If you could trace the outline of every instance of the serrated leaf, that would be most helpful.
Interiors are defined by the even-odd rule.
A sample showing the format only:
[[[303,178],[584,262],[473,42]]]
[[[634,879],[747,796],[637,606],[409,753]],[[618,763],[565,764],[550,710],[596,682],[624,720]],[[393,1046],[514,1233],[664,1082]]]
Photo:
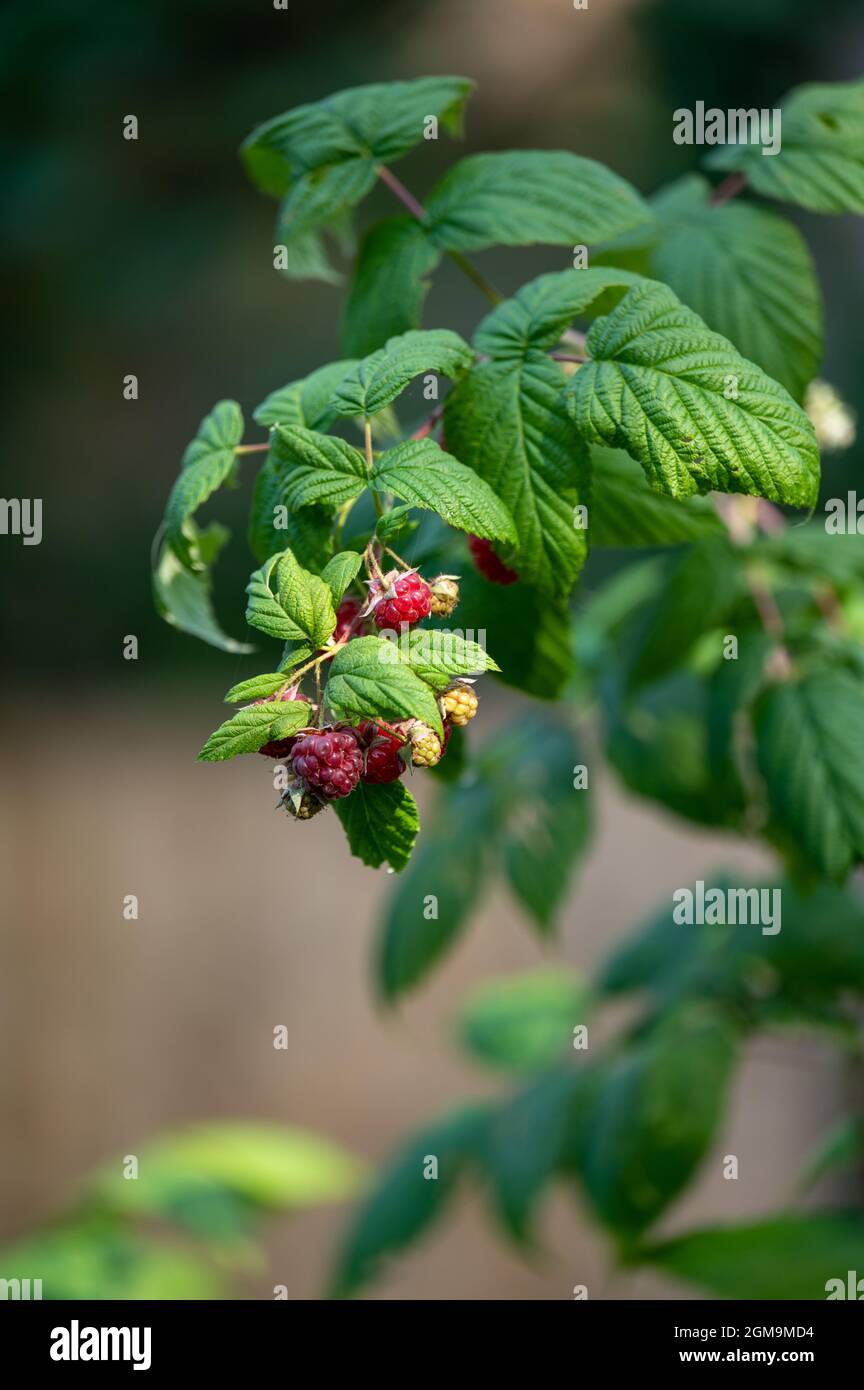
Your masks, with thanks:
[[[329,363],[307,375],[271,392],[252,414],[256,422],[267,427],[281,424],[325,431],[336,418],[331,406],[333,393],[349,371],[356,367],[356,356]]]
[[[573,673],[573,658],[569,642],[562,641],[562,632],[567,630],[569,614],[566,602],[543,597],[526,584],[499,585],[486,581],[462,555],[458,566],[463,569],[460,585],[459,622],[465,631],[485,631],[489,649],[493,651],[501,669],[495,678],[507,685],[546,701],[558,699]]]
[[[565,151],[521,150],[468,156],[455,165],[426,199],[429,234],[435,244],[445,250],[472,251],[491,245],[526,245],[537,243],[557,245],[598,244],[651,219],[651,213],[633,187],[600,164]]]
[[[393,507],[376,521],[375,537],[383,544],[390,545],[412,524],[411,513],[412,509],[410,505],[402,505]]]
[[[754,191],[821,213],[864,212],[864,79],[845,83],[809,84],[794,89],[781,104],[781,147],[772,155],[763,155],[760,144],[731,146],[712,152],[705,162],[712,168],[743,171]]]
[[[643,1250],[641,1259],[673,1277],[707,1288],[722,1298],[737,1300],[825,1300],[827,1296],[857,1297],[848,1293],[847,1272],[864,1268],[864,1217],[858,1209],[802,1214],[795,1213],[749,1223],[693,1232]]]
[[[235,654],[247,654],[255,648],[230,637],[222,630],[213,608],[211,567],[229,537],[228,531],[215,522],[201,532],[190,519],[184,525],[184,534],[188,553],[194,568],[187,568],[167,542],[161,543],[158,559],[152,576],[155,607],[160,616],[171,625],[221,650]]]
[[[239,710],[210,736],[198,756],[200,761],[222,761],[244,753],[254,752],[270,740],[288,738],[306,725],[309,718],[309,706],[304,702],[268,702],[267,704],[252,706]]]
[[[364,454],[340,438],[327,436],[299,426],[277,426],[272,437],[272,457],[281,477],[281,500],[291,510],[317,504],[339,505],[358,497],[369,482]]]
[[[262,563],[288,546],[302,565],[313,572],[322,569],[333,550],[332,532],[334,521],[334,509],[325,505],[312,504],[299,511],[289,511],[284,500],[285,471],[283,465],[276,461],[271,451],[256,478],[250,515],[249,542],[254,555]]]
[[[596,447],[592,448],[592,482],[589,537],[591,546],[628,547],[677,545],[719,535],[725,531],[723,523],[710,502],[697,496],[683,499],[674,499],[651,489],[639,464],[624,451]]]
[[[362,563],[362,556],[353,551],[348,550],[335,555],[322,570],[320,577],[330,589],[334,607],[338,606],[346,591],[360,570]]]
[[[433,114],[452,135],[460,134],[462,111],[473,84],[459,77],[425,77],[413,81],[369,85],[343,91],[316,103],[298,107],[257,127],[244,143],[241,153],[251,178],[264,192],[282,198],[276,240],[288,248],[287,274],[315,276],[332,281],[338,278],[328,259],[321,234],[324,228],[347,240],[352,209],[375,186],[378,165],[398,159],[423,140],[426,118]]]
[[[516,534],[513,518],[494,490],[476,472],[442,449],[429,437],[421,440],[408,440],[385,451],[376,459],[371,478],[372,484],[379,493],[389,492],[411,505],[434,511],[451,525],[482,537],[512,541]]]
[[[261,569],[253,574],[247,586],[249,601],[246,614],[247,622],[270,636],[289,642],[299,642],[313,651],[324,645],[334,630],[336,621],[330,590],[325,580],[302,569],[290,549],[270,558]]]
[[[744,590],[744,578],[738,552],[724,535],[707,539],[671,561],[666,580],[657,596],[646,605],[637,642],[630,664],[628,680],[630,686],[656,680],[684,663],[696,640],[722,623]]]
[[[184,525],[204,501],[228,479],[235,467],[235,450],[242,440],[244,427],[242,412],[234,400],[222,400],[202,421],[196,435],[184,453],[181,472],[171,491],[165,512],[166,535],[180,559],[192,569],[194,559],[185,536]]]
[[[495,671],[499,669],[484,647],[472,639],[466,639],[456,631],[429,629],[413,629],[394,643],[401,659],[424,681],[437,691],[444,691],[454,677],[480,675],[485,671]]]
[[[640,282],[641,276],[616,268],[599,267],[569,270],[545,274],[527,283],[511,298],[496,306],[480,323],[474,337],[474,345],[478,352],[500,360],[523,358],[530,348],[546,350],[555,346],[575,318],[593,316],[601,303],[605,313],[617,303],[631,286]]]
[[[457,333],[445,329],[413,330],[389,339],[384,346],[360,361],[334,392],[333,407],[337,416],[373,416],[395,400],[412,380],[420,374],[439,373],[451,379],[458,379],[470,366],[476,354]]]
[[[355,724],[358,720],[381,718],[391,723],[415,717],[442,734],[441,716],[435,697],[429,686],[402,662],[395,647],[385,638],[370,636],[354,639],[340,650],[332,662],[326,688],[326,702],[334,717]]]
[[[429,276],[439,263],[440,253],[431,243],[424,226],[413,218],[407,216],[378,223],[367,232],[358,251],[351,288],[346,302],[342,334],[342,349],[358,357],[372,353],[394,336],[420,327],[423,306],[429,287]]]
[[[463,1003],[456,1020],[457,1036],[462,1046],[482,1061],[499,1068],[531,1071],[552,1063],[565,1054],[571,1043],[574,1026],[585,1022],[586,987],[572,972],[550,968],[526,973],[500,977],[486,982],[472,991]]]
[[[665,283],[714,330],[728,338],[742,354],[783,385],[798,402],[817,371],[823,352],[823,307],[813,261],[803,239],[795,227],[770,211],[737,201],[715,207],[709,202],[710,184],[698,175],[689,175],[661,192],[653,202],[661,227],[650,257],[650,273]]]
[[[754,712],[758,763],[767,787],[769,801],[774,817],[819,871],[832,878],[842,878],[864,855],[864,741],[853,731],[860,731],[864,717],[864,685],[841,669],[813,673],[798,681],[776,685],[766,690],[757,702]]]
[[[415,799],[401,781],[382,784],[361,782],[348,797],[333,802],[347,835],[351,852],[369,867],[377,868],[386,862],[398,873],[408,864],[420,825]]]
[[[262,674],[243,681],[233,686],[223,698],[225,703],[242,703],[266,697],[274,693],[286,684],[286,676],[284,672]]]
[[[728,341],[712,331],[665,286],[648,280],[630,289],[616,309],[592,325],[585,344],[592,359],[578,370],[567,387],[569,409],[579,431],[589,442],[623,447],[642,464],[651,486],[674,497],[713,490],[747,493],[802,507],[813,507],[819,487],[819,456],[812,424],[784,389],[738,353]]]
[[[406,1144],[388,1164],[371,1194],[355,1218],[339,1253],[329,1292],[330,1298],[347,1298],[377,1276],[382,1261],[407,1247],[440,1216],[455,1187],[480,1149],[486,1118],[486,1107],[472,1106],[445,1117]],[[437,1179],[426,1177],[429,1155],[437,1158]]]
[[[564,392],[565,380],[558,366],[537,349],[530,349],[521,360],[488,362],[475,367],[447,398],[445,424],[448,447],[486,482],[515,517],[519,552],[511,559],[521,578],[547,595],[568,596],[587,556],[587,529],[577,526],[577,506],[590,504],[590,476],[587,450],[568,416]]]

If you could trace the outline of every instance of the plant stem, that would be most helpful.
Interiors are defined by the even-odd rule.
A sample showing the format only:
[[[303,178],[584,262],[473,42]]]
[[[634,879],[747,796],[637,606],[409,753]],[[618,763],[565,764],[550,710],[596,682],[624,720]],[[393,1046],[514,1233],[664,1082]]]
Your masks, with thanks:
[[[266,443],[236,446],[234,450],[235,455],[247,454],[269,450],[270,446],[269,442]]]
[[[371,421],[367,418],[364,422],[365,456],[366,456],[367,472],[371,475],[374,464],[374,458]],[[377,517],[383,516],[383,509],[379,494],[369,485]]]
[[[432,433],[443,414],[444,406],[442,402],[435,408],[419,428],[410,436],[411,440],[418,441],[423,439]]]
[[[715,207],[721,206],[739,194],[747,185],[747,175],[740,171],[733,171],[715,187],[709,198],[710,204]]]
[[[428,212],[394,173],[386,165],[376,165],[376,174],[403,205],[419,222],[424,224],[428,222]],[[504,299],[461,252],[450,250],[446,254],[494,306],[500,303]]]

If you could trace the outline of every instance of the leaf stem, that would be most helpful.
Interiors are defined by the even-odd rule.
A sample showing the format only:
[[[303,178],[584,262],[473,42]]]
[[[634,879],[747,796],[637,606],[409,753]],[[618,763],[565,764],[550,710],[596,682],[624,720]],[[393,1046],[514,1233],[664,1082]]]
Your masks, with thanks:
[[[413,441],[418,441],[423,439],[430,435],[442,417],[444,409],[444,403],[439,403],[423,423],[409,438]]]
[[[739,194],[747,186],[747,175],[740,171],[733,171],[715,187],[709,197],[709,203],[714,207],[720,207]]]
[[[415,219],[422,224],[428,224],[428,214],[425,208],[395,174],[386,165],[376,165],[376,174]],[[446,254],[494,306],[503,301],[503,297],[461,252],[449,249]]]
[[[257,444],[243,445],[235,447],[234,452],[236,455],[247,454],[269,450],[270,446],[270,442]]]

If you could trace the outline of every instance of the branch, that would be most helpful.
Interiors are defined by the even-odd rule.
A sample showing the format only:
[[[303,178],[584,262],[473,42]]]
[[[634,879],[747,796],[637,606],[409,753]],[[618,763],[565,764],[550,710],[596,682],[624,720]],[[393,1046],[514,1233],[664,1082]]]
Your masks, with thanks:
[[[735,171],[731,173],[716,186],[709,197],[709,203],[715,207],[721,206],[739,194],[747,186],[747,175],[740,171]]]

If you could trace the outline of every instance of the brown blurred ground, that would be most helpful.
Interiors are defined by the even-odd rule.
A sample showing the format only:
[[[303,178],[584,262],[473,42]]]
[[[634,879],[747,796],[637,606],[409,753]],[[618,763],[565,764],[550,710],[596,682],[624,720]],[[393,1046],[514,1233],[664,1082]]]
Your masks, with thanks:
[[[6,773],[3,882],[14,885],[10,918],[0,939],[0,1132],[3,1136],[1,1239],[26,1231],[58,1210],[97,1162],[134,1151],[161,1132],[209,1117],[257,1117],[309,1126],[378,1161],[411,1126],[495,1083],[459,1057],[448,1038],[453,1011],[469,985],[491,974],[535,966],[542,949],[503,895],[487,900],[462,943],[429,983],[392,1016],[379,1015],[370,997],[369,959],[376,913],[390,881],[349,860],[335,816],[297,827],[274,813],[269,764],[254,757],[223,766],[195,764],[194,754],[218,716],[218,708],[143,701],[137,696],[63,707],[62,720],[75,739],[46,737],[45,709],[6,706],[1,753]],[[761,1043],[738,1080],[731,1118],[696,1190],[673,1212],[670,1228],[721,1218],[737,1219],[779,1206],[789,1198],[797,1168],[835,1110],[840,1086],[829,1054],[788,1040]],[[474,1195],[415,1253],[397,1263],[373,1296],[400,1299],[567,1299],[574,1283],[587,1283],[592,1297],[669,1297],[680,1291],[648,1275],[609,1283],[604,1241],[563,1193],[543,1213],[547,1256],[531,1267],[514,1259],[493,1231]],[[688,831],[606,785],[598,796],[601,822],[593,853],[566,909],[561,940],[547,955],[585,969],[675,887],[723,865],[759,872],[765,861],[738,842]],[[335,1209],[274,1221],[268,1230],[273,1270],[244,1289],[263,1298],[280,1282],[294,1298],[318,1297],[344,1211]],[[729,1151],[740,1156],[740,1181],[723,1181],[719,1160]],[[130,892],[140,896],[140,920],[124,922],[121,901]],[[289,1028],[289,1051],[273,1050],[276,1024]],[[509,701],[490,697],[490,723]]]

